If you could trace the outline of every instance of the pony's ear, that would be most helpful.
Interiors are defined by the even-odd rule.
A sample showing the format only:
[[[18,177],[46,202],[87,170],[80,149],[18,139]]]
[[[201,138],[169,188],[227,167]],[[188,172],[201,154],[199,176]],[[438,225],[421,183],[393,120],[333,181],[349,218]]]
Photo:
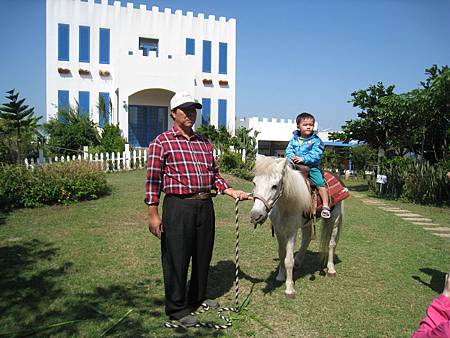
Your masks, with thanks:
[[[287,157],[285,158],[284,159],[283,174],[286,170],[286,168],[290,165],[290,161]]]
[[[289,161],[287,158],[279,158],[281,159],[277,159],[277,172],[281,172],[280,173],[284,172],[287,165],[288,165]]]

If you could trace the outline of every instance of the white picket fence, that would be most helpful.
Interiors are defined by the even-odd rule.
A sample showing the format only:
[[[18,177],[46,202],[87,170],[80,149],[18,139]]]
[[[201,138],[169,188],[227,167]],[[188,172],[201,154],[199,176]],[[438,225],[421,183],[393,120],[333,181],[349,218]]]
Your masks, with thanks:
[[[83,155],[63,156],[56,156],[53,158],[44,158],[42,150],[39,152],[39,156],[37,160],[31,159],[25,159],[24,162],[27,168],[31,169],[38,165],[50,164],[56,162],[87,161],[98,164],[101,169],[106,172],[114,172],[119,171],[141,169],[146,167],[147,163],[147,149],[141,149],[130,151],[128,143],[125,146],[125,151],[121,153],[117,152],[94,154],[89,154],[89,150],[86,145],[83,150]]]
[[[87,146],[84,147],[83,154],[68,156],[56,156],[53,158],[44,158],[42,149],[39,152],[39,156],[36,162],[33,158],[23,160],[27,168],[32,169],[37,165],[51,164],[56,162],[87,161],[96,163],[106,172],[114,172],[126,170],[132,170],[146,168],[147,164],[147,149],[141,149],[130,151],[128,143],[125,146],[125,151],[121,153],[117,152],[94,154],[90,154]],[[235,150],[231,147],[230,149],[240,154],[243,162],[245,163],[245,157],[246,155],[245,150]],[[220,158],[221,152],[214,149],[213,154],[215,158]]]

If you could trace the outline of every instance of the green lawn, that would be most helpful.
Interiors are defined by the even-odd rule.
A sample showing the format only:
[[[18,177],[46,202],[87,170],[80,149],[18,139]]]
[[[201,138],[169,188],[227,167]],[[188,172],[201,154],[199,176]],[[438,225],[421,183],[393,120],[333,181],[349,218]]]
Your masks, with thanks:
[[[109,174],[108,179],[112,187],[112,194],[99,200],[72,205],[16,210],[0,218],[0,314],[0,333],[7,337],[26,335],[64,337],[74,336],[97,337],[104,333],[119,337],[158,336],[257,336],[356,337],[408,337],[417,326],[431,300],[441,291],[450,256],[449,240],[434,236],[425,230],[353,197],[346,201],[346,220],[337,251],[337,278],[325,278],[317,261],[317,242],[312,242],[305,266],[295,273],[297,296],[293,301],[284,297],[284,285],[274,280],[277,263],[276,239],[272,238],[268,223],[254,230],[248,219],[251,202],[240,203],[240,224],[241,301],[252,291],[249,304],[242,313],[234,316],[233,327],[224,331],[204,329],[167,329],[162,326],[165,316],[159,240],[148,233],[146,225],[146,207],[143,202],[145,172],[141,171]],[[216,243],[209,282],[210,296],[218,298],[223,306],[234,306],[234,200],[220,195],[215,200],[217,220]],[[450,210],[387,201],[392,204],[430,217],[438,223],[449,226]],[[251,183],[227,177],[235,187],[251,190]],[[209,313],[200,318],[220,322],[214,313]],[[77,320],[75,322],[40,331],[50,325]],[[350,181],[356,190],[365,190],[359,182]]]

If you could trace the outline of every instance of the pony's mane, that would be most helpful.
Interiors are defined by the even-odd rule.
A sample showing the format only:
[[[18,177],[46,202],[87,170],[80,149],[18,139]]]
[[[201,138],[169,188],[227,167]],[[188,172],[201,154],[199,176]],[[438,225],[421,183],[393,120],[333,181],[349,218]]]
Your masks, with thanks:
[[[303,210],[307,210],[310,206],[311,199],[310,194],[303,175],[298,171],[292,168],[290,164],[287,163],[285,169],[283,184],[283,199],[290,201],[293,205],[293,207],[300,208]],[[287,159],[261,156],[257,158],[254,171],[255,176],[269,176],[280,175],[280,163],[288,160]]]
[[[258,156],[256,160],[254,171],[254,175],[257,176],[271,176],[275,174],[277,174],[277,163],[278,163],[283,159],[273,157],[259,156]]]

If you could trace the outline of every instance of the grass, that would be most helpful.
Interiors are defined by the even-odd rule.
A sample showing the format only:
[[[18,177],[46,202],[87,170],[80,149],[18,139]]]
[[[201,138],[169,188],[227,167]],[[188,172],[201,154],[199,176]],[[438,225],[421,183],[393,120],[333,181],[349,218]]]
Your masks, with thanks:
[[[240,280],[241,302],[249,295],[249,302],[239,314],[233,314],[233,326],[225,331],[205,329],[164,329],[164,298],[159,241],[148,232],[146,224],[146,208],[143,202],[145,171],[109,174],[108,180],[112,187],[112,194],[99,200],[70,205],[17,210],[0,217],[0,264],[2,276],[0,280],[0,335],[7,337],[31,335],[61,337],[77,336],[90,337],[105,335],[120,337],[155,336],[259,336],[334,337],[408,337],[417,327],[429,303],[441,291],[450,256],[449,242],[376,207],[363,204],[360,199],[353,197],[346,201],[346,219],[337,251],[337,278],[326,278],[317,259],[317,242],[312,242],[304,266],[295,273],[297,296],[293,301],[284,297],[284,285],[275,281],[277,258],[276,242],[267,223],[254,230],[247,217],[252,203],[240,203]],[[234,200],[220,195],[215,200],[217,224],[216,241],[209,282],[209,296],[219,299],[222,306],[234,306],[234,249],[235,243]],[[396,205],[431,218],[442,225],[448,225],[449,209],[419,206],[388,200],[389,205]],[[226,176],[233,186],[250,191],[251,183]],[[366,194],[363,182],[350,181],[349,186]],[[206,313],[200,319],[220,322],[214,313]]]

